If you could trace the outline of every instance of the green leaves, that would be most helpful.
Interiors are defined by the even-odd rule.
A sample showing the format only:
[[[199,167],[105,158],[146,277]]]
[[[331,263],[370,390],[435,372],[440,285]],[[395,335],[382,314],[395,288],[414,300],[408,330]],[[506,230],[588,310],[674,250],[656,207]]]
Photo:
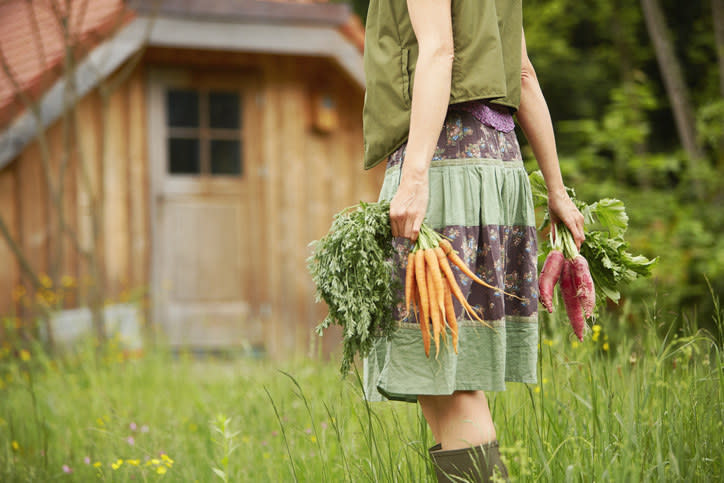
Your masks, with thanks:
[[[628,217],[626,213],[624,203],[617,199],[604,198],[584,208],[584,216],[590,214],[592,220],[598,223],[598,229],[608,231],[612,236],[622,235],[628,227]]]
[[[586,240],[581,248],[581,254],[587,259],[594,281],[596,291],[617,303],[620,298],[620,286],[634,280],[639,276],[646,277],[650,276],[651,270],[657,259],[650,260],[640,255],[635,256],[628,252],[629,244],[623,240],[623,231],[614,237],[610,237],[608,233],[603,231],[592,231],[586,233]]]
[[[398,300],[399,284],[393,276],[392,258],[393,254],[392,238],[389,221],[389,202],[369,203],[362,202],[358,205],[348,208],[336,215],[328,234],[320,240],[312,242],[313,254],[308,260],[308,268],[317,288],[317,301],[323,300],[327,305],[330,313],[316,329],[321,336],[324,330],[335,323],[343,328],[343,354],[341,368],[343,374],[348,372],[356,354],[363,356],[368,354],[377,338],[390,336],[396,327],[392,311]]]

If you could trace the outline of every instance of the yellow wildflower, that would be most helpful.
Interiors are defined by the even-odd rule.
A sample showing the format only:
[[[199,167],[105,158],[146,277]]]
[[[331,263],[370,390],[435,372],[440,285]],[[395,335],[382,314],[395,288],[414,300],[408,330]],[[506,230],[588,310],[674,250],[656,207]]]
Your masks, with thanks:
[[[311,437],[310,438],[312,442],[316,442],[317,440],[317,439],[315,435],[311,435]]]
[[[160,460],[156,458],[154,458],[150,460],[153,465],[158,465],[160,464]]]
[[[157,473],[162,475],[166,473],[167,472],[167,468],[164,466],[159,466],[156,470]]]
[[[46,274],[40,274],[39,279],[40,282],[43,287],[48,288],[52,287],[52,281],[48,275]]]
[[[111,465],[114,470],[115,470],[122,466],[124,460],[119,458],[116,462]]]
[[[98,468],[102,466],[102,463],[99,461],[97,461],[93,463],[93,466],[96,468]]]
[[[130,459],[126,461],[126,463],[133,466],[137,466],[140,464],[140,460],[136,459]]]
[[[20,449],[19,443],[15,440],[14,440],[11,442],[11,446],[14,451],[19,451]]]
[[[592,329],[594,333],[601,332],[602,328],[599,324],[594,324],[592,328]]]
[[[549,382],[548,378],[543,378],[542,381],[543,384],[545,384]]]
[[[592,339],[594,342],[598,341],[600,333],[600,331],[594,331],[594,333],[592,337]]]
[[[42,297],[47,304],[51,305],[55,303],[58,299],[56,293],[50,290],[43,290],[42,293]]]
[[[571,347],[575,349],[576,348],[579,346],[579,341],[577,340],[572,340],[571,345]]]
[[[170,458],[167,454],[163,453],[161,456],[161,458],[165,463],[167,466],[171,467],[174,462],[174,460]]]
[[[29,350],[23,349],[20,352],[20,359],[23,361],[29,361],[31,357]]]
[[[548,346],[551,347],[552,347],[554,343],[553,340],[549,339],[543,339],[543,344]]]
[[[535,386],[534,389],[534,393],[540,393],[541,390],[539,386]]]
[[[98,426],[103,427],[105,424],[103,418],[99,417],[98,417],[96,421]]]
[[[608,351],[609,349],[609,343],[607,342],[605,342],[602,347],[602,348],[604,351]]]

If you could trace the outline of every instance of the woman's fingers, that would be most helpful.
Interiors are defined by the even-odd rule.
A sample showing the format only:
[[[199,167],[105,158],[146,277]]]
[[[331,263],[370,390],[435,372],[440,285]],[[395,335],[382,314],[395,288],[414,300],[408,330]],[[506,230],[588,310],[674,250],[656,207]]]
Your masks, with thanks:
[[[567,194],[561,196],[551,196],[549,199],[549,211],[552,223],[557,224],[561,222],[566,225],[572,235],[578,250],[585,239],[584,226],[584,217]]]
[[[565,225],[568,227],[572,234],[577,247],[580,250],[581,245],[585,239],[584,230],[584,219],[581,213],[576,209],[576,212],[572,216],[572,220]]]
[[[390,221],[393,236],[407,238],[416,242],[426,212],[428,199],[428,192],[426,188],[418,188],[411,190],[401,185],[396,194],[390,202]]]
[[[390,217],[391,221],[392,235],[396,237],[402,237],[410,239],[414,242],[417,239],[424,215],[423,216],[407,213],[397,214],[396,216],[391,213]]]

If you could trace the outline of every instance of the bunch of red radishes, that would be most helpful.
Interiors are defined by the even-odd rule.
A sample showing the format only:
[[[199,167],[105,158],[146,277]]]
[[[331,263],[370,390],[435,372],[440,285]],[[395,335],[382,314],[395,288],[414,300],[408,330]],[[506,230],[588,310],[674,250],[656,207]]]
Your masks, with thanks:
[[[579,253],[571,234],[565,226],[558,229],[552,224],[551,233],[551,241],[552,249],[546,258],[538,281],[540,297],[540,301],[550,314],[554,311],[553,296],[555,285],[560,281],[561,292],[569,320],[576,336],[582,341],[585,321],[593,316],[596,300],[594,284],[587,260]]]
[[[568,228],[563,224],[551,227],[550,238],[551,252],[547,255],[539,280],[540,301],[549,312],[553,312],[553,295],[555,285],[560,281],[561,291],[569,320],[576,335],[582,340],[586,319],[594,316],[597,298],[600,305],[606,299],[618,304],[622,287],[637,278],[650,276],[657,258],[650,259],[642,255],[635,255],[629,252],[629,246],[624,237],[629,223],[624,204],[620,199],[604,198],[589,204],[577,199],[574,190],[567,188],[570,197],[584,217],[586,238],[579,251]],[[529,174],[529,179],[535,207],[539,209],[547,209],[548,201],[547,187],[539,169]],[[550,223],[550,215],[546,212],[541,228]]]

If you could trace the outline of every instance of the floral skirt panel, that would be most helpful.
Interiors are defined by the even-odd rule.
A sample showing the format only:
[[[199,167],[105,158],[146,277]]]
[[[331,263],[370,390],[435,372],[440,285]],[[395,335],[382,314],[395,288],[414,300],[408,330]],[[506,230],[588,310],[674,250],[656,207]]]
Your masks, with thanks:
[[[402,305],[396,309],[399,328],[389,340],[380,340],[364,362],[365,397],[372,402],[388,399],[415,402],[418,395],[446,395],[458,390],[503,391],[507,382],[535,383],[538,345],[537,293],[537,252],[535,218],[530,187],[514,131],[505,133],[484,125],[469,112],[450,108],[429,170],[430,194],[426,223],[450,239],[461,258],[483,280],[523,299],[519,300],[476,284],[453,267],[457,281],[469,303],[492,328],[470,319],[456,300],[455,305],[459,329],[458,354],[454,353],[450,343],[442,344],[436,358],[434,344],[429,358],[425,356],[419,324],[413,314],[410,318]],[[389,157],[380,199],[392,199],[399,183],[405,150],[404,145]],[[396,269],[403,286],[408,252],[412,245],[406,238],[394,239]]]

